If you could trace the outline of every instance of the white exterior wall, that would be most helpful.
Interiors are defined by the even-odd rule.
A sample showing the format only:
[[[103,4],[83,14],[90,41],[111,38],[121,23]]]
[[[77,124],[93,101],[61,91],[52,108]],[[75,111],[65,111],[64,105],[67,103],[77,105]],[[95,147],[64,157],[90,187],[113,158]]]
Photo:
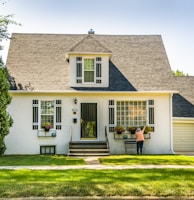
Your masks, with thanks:
[[[98,140],[105,141],[105,126],[108,126],[108,100],[146,100],[153,99],[155,106],[155,132],[151,134],[151,139],[145,140],[145,149],[144,153],[153,154],[165,154],[172,153],[171,148],[171,98],[169,94],[159,94],[157,95],[132,93],[126,94],[93,93],[87,93],[51,94],[21,94],[12,94],[12,102],[8,109],[14,120],[13,126],[10,130],[10,134],[5,139],[7,149],[5,154],[40,154],[40,145],[56,145],[56,154],[68,154],[68,144],[72,135],[73,141],[80,141],[80,103],[97,103],[98,127]],[[43,138],[37,137],[37,130],[32,130],[32,99],[45,100],[54,100],[58,99],[62,100],[62,130],[57,130],[57,137],[47,137]],[[124,154],[125,152],[124,144],[123,140],[114,140],[114,133],[108,133],[111,154]],[[73,118],[77,118],[77,123],[73,124]],[[77,109],[77,113],[73,115],[73,109]],[[77,104],[73,104],[76,97],[78,101]]]

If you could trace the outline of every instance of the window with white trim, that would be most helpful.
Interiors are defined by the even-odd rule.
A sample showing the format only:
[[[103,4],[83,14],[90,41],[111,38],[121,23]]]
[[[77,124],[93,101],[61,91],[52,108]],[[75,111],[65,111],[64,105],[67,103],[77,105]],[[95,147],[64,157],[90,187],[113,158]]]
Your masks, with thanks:
[[[76,57],[76,82],[79,83],[95,83],[100,84],[102,81],[102,63],[101,65],[102,60],[101,57],[92,58],[80,57]]]
[[[46,101],[34,100],[33,101],[33,109],[32,111],[33,115],[33,119],[32,126],[33,130],[36,130],[41,129],[41,125],[48,122],[51,124],[54,129],[60,130],[61,128],[61,107],[61,100]]]
[[[147,114],[146,101],[117,101],[116,107],[117,113],[117,125],[122,125],[126,127],[133,126],[141,126],[146,124],[147,118]]]
[[[109,131],[113,133],[113,122],[115,127],[115,125],[121,125],[128,129],[129,126],[133,126],[140,127],[146,125],[147,125],[151,126],[154,131],[154,100],[142,101],[114,101],[116,102],[115,104],[113,100],[109,100]],[[116,104],[115,106],[113,105]]]
[[[87,83],[93,83],[94,81],[94,59],[84,59],[84,82]]]

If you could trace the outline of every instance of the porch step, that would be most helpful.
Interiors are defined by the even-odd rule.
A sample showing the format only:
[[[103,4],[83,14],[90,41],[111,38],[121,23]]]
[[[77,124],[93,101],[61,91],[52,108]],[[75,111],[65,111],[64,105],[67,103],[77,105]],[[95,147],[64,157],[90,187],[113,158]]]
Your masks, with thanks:
[[[105,141],[80,141],[76,142],[70,142],[69,145],[69,151],[68,155],[73,156],[105,156],[110,154],[110,150],[108,149],[107,144]]]

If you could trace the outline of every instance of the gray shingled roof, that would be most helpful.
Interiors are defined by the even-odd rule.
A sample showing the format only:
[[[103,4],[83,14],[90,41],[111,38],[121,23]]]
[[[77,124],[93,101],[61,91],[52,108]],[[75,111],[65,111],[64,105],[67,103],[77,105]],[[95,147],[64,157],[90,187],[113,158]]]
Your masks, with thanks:
[[[13,34],[8,55],[7,66],[10,74],[11,90],[21,90],[30,89],[42,91],[43,90],[55,90],[59,91],[68,90],[84,90],[123,91],[153,91],[176,90],[181,93],[173,95],[173,116],[178,117],[194,117],[194,77],[173,77],[161,36],[157,35],[94,35],[80,34],[76,35],[68,34]],[[73,88],[69,87],[69,78],[68,63],[65,55],[76,52],[105,53],[112,54],[109,64],[109,88]]]
[[[108,53],[112,52],[110,63],[110,76],[110,87],[102,90],[122,90],[127,91],[134,90],[143,90],[147,91],[160,90],[168,90],[168,79],[171,78],[171,71],[161,37],[157,35],[149,36],[109,35],[76,35],[54,34],[13,34],[13,38],[11,42],[7,62],[7,66],[9,70],[12,80],[16,84],[11,88],[24,89],[30,85],[34,90],[71,90],[77,88],[70,88],[68,84],[69,80],[68,67],[68,62],[66,61],[65,54],[77,51],[98,51]]]
[[[97,53],[113,53],[105,47],[91,35],[89,35],[91,34],[87,35],[79,42],[74,46],[70,48],[69,53],[71,52],[71,53],[75,52],[73,53],[92,53],[90,52]]]
[[[179,94],[174,94],[173,97],[173,116],[176,117],[194,117],[194,76],[185,76],[183,77],[173,77],[173,80],[171,84],[172,89],[177,89],[175,90],[179,91]]]

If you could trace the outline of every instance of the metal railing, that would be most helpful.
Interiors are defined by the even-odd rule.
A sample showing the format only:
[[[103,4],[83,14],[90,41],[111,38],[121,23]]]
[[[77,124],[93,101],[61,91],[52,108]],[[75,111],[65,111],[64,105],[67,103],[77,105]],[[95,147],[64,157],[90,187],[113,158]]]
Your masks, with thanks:
[[[105,126],[105,137],[107,145],[108,150],[109,148],[109,142],[108,137],[107,126]]]

